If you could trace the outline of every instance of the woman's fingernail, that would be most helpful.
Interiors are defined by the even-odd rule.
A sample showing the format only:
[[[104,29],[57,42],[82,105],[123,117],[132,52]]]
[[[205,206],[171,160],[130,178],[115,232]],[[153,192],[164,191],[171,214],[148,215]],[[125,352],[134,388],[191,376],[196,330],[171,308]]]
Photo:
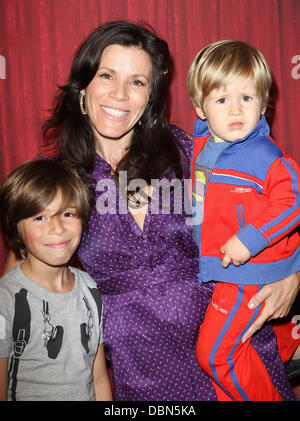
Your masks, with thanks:
[[[252,302],[251,301],[248,305],[249,309],[254,309],[255,308],[255,304]]]

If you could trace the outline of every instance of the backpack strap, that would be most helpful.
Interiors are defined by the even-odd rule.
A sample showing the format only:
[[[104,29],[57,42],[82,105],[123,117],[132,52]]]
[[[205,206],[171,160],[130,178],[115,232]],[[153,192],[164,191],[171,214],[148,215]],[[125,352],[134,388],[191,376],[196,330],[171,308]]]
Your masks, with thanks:
[[[99,320],[99,326],[101,321],[102,307],[102,300],[101,295],[98,289],[96,288],[89,288],[90,291],[92,296],[94,299],[97,307]]]
[[[16,399],[17,375],[19,364],[19,360],[22,355],[30,337],[30,331],[31,315],[30,310],[27,299],[27,290],[22,287],[19,292],[15,294],[15,310],[13,324],[12,333],[14,344],[14,352],[11,358],[8,374],[8,382],[12,381],[11,392],[11,397],[14,402]]]

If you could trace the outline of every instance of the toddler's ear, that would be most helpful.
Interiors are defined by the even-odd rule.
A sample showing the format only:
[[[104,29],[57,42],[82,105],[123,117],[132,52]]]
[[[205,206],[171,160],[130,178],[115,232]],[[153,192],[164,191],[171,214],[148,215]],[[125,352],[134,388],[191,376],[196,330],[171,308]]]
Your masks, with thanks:
[[[207,119],[206,118],[205,112],[203,111],[202,107],[198,106],[195,109],[196,113],[198,116],[199,117],[203,120]]]

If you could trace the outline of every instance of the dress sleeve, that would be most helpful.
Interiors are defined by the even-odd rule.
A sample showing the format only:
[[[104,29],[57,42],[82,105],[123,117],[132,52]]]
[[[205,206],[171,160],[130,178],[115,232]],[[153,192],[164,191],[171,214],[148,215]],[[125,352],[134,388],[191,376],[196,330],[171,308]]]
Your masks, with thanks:
[[[187,156],[189,163],[191,163],[192,155],[193,155],[193,151],[192,136],[187,134],[184,130],[175,125],[170,125],[170,127],[174,135],[177,139],[181,145]]]

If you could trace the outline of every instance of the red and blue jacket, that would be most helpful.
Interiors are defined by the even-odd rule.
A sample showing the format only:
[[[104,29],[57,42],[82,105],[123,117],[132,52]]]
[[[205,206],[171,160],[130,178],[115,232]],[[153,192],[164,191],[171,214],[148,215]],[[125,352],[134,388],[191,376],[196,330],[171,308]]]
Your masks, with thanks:
[[[269,127],[263,115],[256,127],[245,138],[234,141],[219,155],[206,187],[204,198],[204,218],[201,226],[200,257],[198,278],[201,283],[213,280],[232,283],[260,285],[276,281],[296,272],[300,269],[300,237],[298,232],[300,208],[300,171],[297,163],[269,136]],[[220,247],[235,233],[253,256],[249,261],[238,267],[231,264],[225,269],[221,264]],[[191,172],[193,181],[195,160],[211,135],[205,121],[198,119],[194,125],[194,151]]]

